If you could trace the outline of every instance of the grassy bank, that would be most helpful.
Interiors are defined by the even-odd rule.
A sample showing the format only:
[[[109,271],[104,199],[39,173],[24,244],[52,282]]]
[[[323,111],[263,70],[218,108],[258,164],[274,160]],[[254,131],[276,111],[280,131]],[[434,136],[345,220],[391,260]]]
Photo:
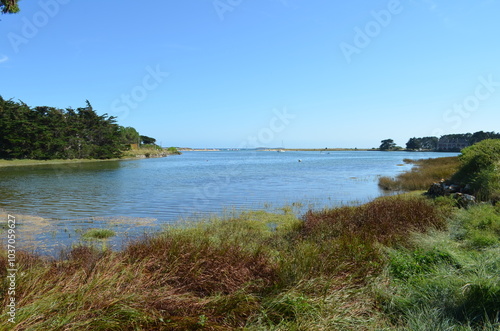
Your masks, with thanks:
[[[225,220],[215,219],[179,227],[172,227],[157,235],[132,243],[119,253],[80,245],[51,261],[22,252],[17,253],[18,264],[16,298],[18,305],[16,320],[18,329],[26,330],[135,330],[165,329],[170,330],[226,330],[240,328],[251,330],[353,330],[396,329],[425,322],[430,311],[434,322],[459,326],[472,330],[475,326],[494,327],[499,307],[500,262],[498,252],[500,221],[500,211],[490,206],[464,211],[455,210],[445,201],[433,202],[420,196],[410,195],[378,199],[360,207],[347,207],[308,213],[300,220],[290,213],[272,214],[261,211],[243,213],[237,217]],[[8,301],[5,266],[0,273],[4,282],[0,291],[2,303],[1,329],[10,327],[4,311]],[[487,217],[487,222],[477,223],[477,213]],[[2,253],[2,265],[6,265],[5,252]],[[450,213],[457,216],[448,220]]]

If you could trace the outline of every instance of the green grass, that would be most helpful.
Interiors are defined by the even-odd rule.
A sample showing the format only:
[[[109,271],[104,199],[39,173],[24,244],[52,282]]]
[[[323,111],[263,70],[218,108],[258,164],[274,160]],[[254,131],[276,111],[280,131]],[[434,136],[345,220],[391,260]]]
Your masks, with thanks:
[[[395,324],[403,325],[411,329],[425,328],[425,324],[434,330],[497,330],[500,326],[500,248],[498,244],[499,235],[496,227],[500,215],[492,205],[480,205],[467,210],[460,210],[452,220],[448,231],[413,236],[412,247],[404,249],[392,249],[388,250],[389,262],[386,270],[388,285],[382,292],[381,301],[386,308],[386,312],[391,315]],[[478,238],[477,230],[485,231],[479,237],[495,238],[496,242]]]
[[[385,190],[402,191],[423,190],[427,190],[433,183],[438,182],[442,179],[449,179],[458,169],[459,165],[459,161],[457,157],[446,157],[442,158],[438,158],[419,160],[404,159],[405,163],[412,163],[416,165],[409,171],[402,173],[396,177],[381,177],[379,180],[379,186]]]

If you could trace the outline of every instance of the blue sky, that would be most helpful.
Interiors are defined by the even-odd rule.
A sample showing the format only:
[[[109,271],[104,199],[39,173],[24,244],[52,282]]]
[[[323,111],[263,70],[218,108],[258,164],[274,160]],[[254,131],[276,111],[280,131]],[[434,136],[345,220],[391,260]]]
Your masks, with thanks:
[[[144,3],[127,0],[119,1],[22,0],[20,14],[0,16],[0,95],[7,99],[19,99],[31,106],[83,107],[87,98],[98,113],[117,116],[120,125],[136,127],[142,134],[154,137],[165,146],[206,147],[280,146],[283,142],[285,147],[378,147],[382,139],[391,138],[402,147],[412,137],[480,131],[500,131],[500,45],[498,41],[500,1],[496,0],[392,0],[388,1],[276,0],[152,0]]]

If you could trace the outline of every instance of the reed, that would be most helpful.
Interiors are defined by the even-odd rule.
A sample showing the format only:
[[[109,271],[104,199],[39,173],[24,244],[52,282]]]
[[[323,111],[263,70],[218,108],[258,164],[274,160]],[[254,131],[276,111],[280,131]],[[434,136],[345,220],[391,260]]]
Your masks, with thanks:
[[[395,177],[386,177],[386,176],[379,178],[379,185],[383,190],[402,191],[423,190],[427,190],[433,183],[438,182],[443,179],[449,179],[455,174],[459,167],[459,161],[457,157],[445,157],[443,158],[438,158],[419,160],[413,160],[405,159],[405,163],[413,163],[415,166],[410,171],[402,173]]]

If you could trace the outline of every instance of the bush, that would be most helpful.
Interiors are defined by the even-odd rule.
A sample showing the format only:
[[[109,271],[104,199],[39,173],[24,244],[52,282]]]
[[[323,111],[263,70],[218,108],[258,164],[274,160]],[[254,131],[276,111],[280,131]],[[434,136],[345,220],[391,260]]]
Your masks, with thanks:
[[[479,171],[471,186],[477,198],[484,201],[489,200],[496,202],[500,201],[500,172],[498,166],[492,167]]]
[[[500,139],[487,139],[464,149],[459,157],[461,166],[457,173],[453,176],[452,180],[460,183],[464,185],[468,184],[471,188],[473,192],[480,200],[498,200],[500,197],[500,176],[499,172],[500,162]]]
[[[484,140],[474,145],[468,147],[462,150],[462,154],[458,157],[461,163],[461,167],[457,175],[459,176],[463,176],[463,179],[467,179],[476,175],[482,170],[491,168],[492,166],[496,166],[500,160],[500,139],[487,139],[489,140]]]

